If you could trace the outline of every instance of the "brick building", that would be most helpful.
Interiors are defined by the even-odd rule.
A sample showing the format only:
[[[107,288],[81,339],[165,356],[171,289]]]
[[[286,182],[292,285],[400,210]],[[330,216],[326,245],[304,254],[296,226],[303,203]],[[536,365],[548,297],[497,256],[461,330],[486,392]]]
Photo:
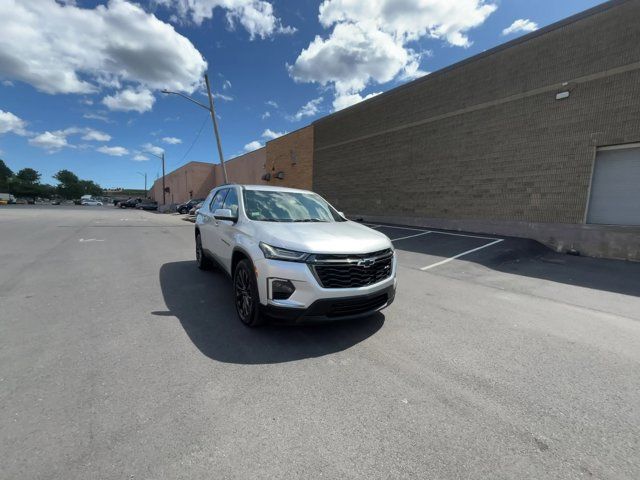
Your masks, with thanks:
[[[347,214],[376,221],[533,238],[559,251],[576,250],[588,255],[640,260],[640,0],[613,0],[321,119],[311,125],[269,142],[262,148],[231,160],[226,164],[230,182],[264,184],[314,189]],[[206,174],[200,169],[202,193],[223,182],[220,166],[208,165]],[[172,201],[184,201],[190,190],[179,185],[184,180],[180,170],[168,175],[168,180],[178,182]]]
[[[231,159],[225,162],[227,176],[230,182],[245,184],[265,184],[310,189],[312,185],[313,159],[313,126],[307,126],[268,142],[264,147]],[[202,198],[207,196],[211,189],[225,182],[221,165],[201,162],[191,162],[165,175],[166,199],[167,204],[176,204],[185,202],[192,198]],[[162,203],[162,178],[155,181],[150,191],[151,198]]]
[[[640,98],[640,0],[612,1],[316,121],[313,188],[348,214],[373,220],[534,238],[559,250],[575,249],[587,254],[640,259],[640,144]]]

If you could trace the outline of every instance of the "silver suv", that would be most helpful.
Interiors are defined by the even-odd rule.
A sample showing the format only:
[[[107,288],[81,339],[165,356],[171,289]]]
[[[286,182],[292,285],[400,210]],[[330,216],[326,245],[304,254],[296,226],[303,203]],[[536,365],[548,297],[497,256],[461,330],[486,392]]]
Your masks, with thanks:
[[[232,277],[236,311],[241,321],[250,326],[257,326],[267,319],[297,323],[360,317],[371,314],[393,303],[396,286],[396,256],[391,241],[382,233],[346,219],[320,196],[310,191],[255,185],[225,185],[212,190],[197,213],[195,228],[196,257],[199,268],[209,269],[216,265]]]

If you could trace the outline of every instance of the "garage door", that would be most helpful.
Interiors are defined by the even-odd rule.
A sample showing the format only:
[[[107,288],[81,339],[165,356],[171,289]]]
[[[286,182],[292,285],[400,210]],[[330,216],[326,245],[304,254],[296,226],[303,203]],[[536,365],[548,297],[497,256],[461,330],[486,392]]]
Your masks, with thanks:
[[[588,223],[595,224],[640,225],[640,145],[637,144],[631,147],[618,147],[599,149],[596,155],[587,220]]]

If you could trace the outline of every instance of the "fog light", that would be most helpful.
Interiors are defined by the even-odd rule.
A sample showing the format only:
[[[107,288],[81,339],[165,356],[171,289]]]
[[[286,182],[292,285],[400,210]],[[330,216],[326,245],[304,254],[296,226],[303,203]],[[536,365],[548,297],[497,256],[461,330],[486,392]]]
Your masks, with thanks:
[[[289,298],[295,292],[295,288],[291,281],[287,280],[279,279],[273,279],[271,283],[271,295],[272,299],[277,300],[285,300]]]

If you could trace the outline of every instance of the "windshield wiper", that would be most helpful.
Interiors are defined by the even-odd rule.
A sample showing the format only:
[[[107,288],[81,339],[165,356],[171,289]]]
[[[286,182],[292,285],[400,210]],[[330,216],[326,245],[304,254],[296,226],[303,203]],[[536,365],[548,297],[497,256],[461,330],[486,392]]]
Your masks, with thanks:
[[[318,222],[323,223],[326,221],[319,219],[314,218],[310,218],[308,219],[297,219],[292,221],[295,222]]]

